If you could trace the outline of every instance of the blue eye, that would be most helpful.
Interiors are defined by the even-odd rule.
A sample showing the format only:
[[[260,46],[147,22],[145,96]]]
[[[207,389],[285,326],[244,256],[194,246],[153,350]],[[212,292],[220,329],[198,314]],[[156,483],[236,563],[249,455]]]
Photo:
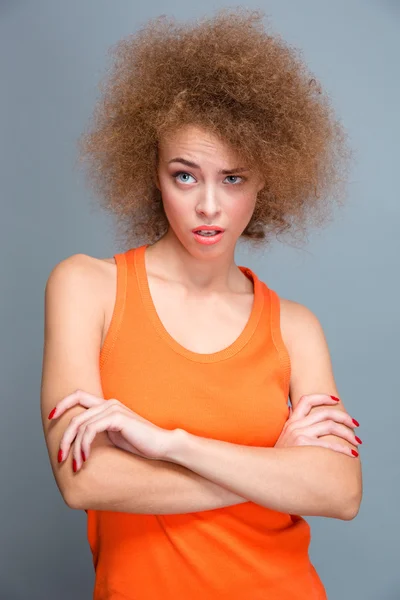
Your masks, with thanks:
[[[192,177],[189,173],[180,171],[176,173],[172,176],[176,179],[182,175],[186,175],[187,176]],[[185,181],[180,180],[181,183],[187,183],[187,180]]]
[[[235,182],[234,185],[236,184],[237,185],[238,183],[242,183],[244,180],[244,178],[239,176],[232,175],[228,175],[230,176],[227,176],[227,178],[233,178],[237,180],[237,179],[241,179],[243,181],[237,182]]]
[[[234,185],[238,185],[244,182],[246,178],[242,177],[233,175],[228,175],[226,179],[231,178],[229,179],[234,179],[237,181],[231,182]],[[186,172],[180,171],[173,174],[173,177],[176,179],[184,175],[184,176],[191,177],[194,179],[193,176]],[[182,183],[190,183],[187,179],[185,180],[180,179],[179,181]],[[240,179],[240,181],[236,180]]]

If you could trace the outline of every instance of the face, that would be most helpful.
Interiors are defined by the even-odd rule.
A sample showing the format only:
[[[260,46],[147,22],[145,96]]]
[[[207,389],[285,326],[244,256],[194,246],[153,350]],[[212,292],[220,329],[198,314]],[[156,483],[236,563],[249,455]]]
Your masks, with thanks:
[[[214,254],[234,250],[236,242],[250,220],[254,210],[257,192],[263,188],[263,181],[246,165],[239,163],[237,156],[217,138],[203,130],[190,125],[162,138],[159,144],[159,160],[157,168],[157,186],[161,192],[165,212],[170,225],[167,236],[175,236],[190,253],[195,255]],[[206,244],[207,240],[193,233],[194,228],[214,225],[224,230],[222,234],[217,236],[213,244]]]

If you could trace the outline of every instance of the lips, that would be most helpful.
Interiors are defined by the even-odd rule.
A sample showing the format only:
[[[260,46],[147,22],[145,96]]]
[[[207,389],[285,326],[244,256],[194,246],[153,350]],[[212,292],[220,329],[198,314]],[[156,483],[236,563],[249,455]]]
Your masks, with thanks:
[[[224,234],[224,231],[215,227],[213,230],[208,227],[202,227],[201,229],[193,230],[193,235],[195,239],[199,244],[207,246],[213,245],[219,242],[222,238]]]
[[[192,229],[193,232],[195,233],[201,231],[212,231],[223,232],[224,230],[224,229],[217,226],[200,226],[200,227]]]

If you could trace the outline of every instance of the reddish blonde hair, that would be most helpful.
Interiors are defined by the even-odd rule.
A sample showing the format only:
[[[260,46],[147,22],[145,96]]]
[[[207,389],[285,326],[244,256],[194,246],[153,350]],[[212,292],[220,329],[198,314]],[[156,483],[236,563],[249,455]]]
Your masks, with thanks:
[[[126,244],[153,243],[169,228],[160,193],[155,184],[158,140],[161,136],[186,124],[193,124],[207,129],[229,145],[243,161],[265,176],[266,186],[259,192],[253,216],[241,236],[255,244],[267,244],[271,234],[303,233],[310,222],[321,224],[329,215],[334,201],[342,202],[350,153],[343,128],[335,116],[328,96],[303,61],[299,51],[291,47],[278,35],[266,30],[262,22],[263,11],[239,8],[219,10],[213,17],[182,24],[163,16],[151,20],[138,31],[117,43],[111,50],[115,60],[101,85],[102,92],[88,128],[79,138],[80,158],[87,168],[88,178],[99,196],[101,204],[115,216],[118,230]]]

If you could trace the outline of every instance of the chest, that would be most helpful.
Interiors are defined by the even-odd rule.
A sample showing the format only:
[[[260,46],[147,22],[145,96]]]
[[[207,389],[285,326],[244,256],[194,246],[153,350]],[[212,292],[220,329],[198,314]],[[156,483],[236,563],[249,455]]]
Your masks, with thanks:
[[[235,342],[243,332],[250,318],[254,301],[254,294],[250,292],[237,294],[190,294],[179,286],[154,278],[149,278],[148,283],[151,296],[151,307],[163,330],[180,345],[192,352],[207,354],[218,352],[226,348]],[[103,341],[106,337],[113,315],[114,301],[110,293],[105,310],[105,320],[103,330]]]
[[[200,353],[212,353],[217,352],[229,346],[238,338],[244,329],[251,315],[254,297],[252,293],[232,294],[191,294],[177,286],[172,286],[156,279],[149,279],[149,286],[153,304],[161,325],[172,338],[182,346],[193,352]]]
[[[168,282],[150,276],[138,278],[140,286],[134,278],[130,278],[114,314],[112,302],[108,303],[104,331],[106,335],[110,322],[118,325],[118,334],[112,341],[112,350],[100,371],[104,396],[117,398],[128,407],[157,425],[167,429],[182,428],[194,434],[240,444],[273,445],[278,437],[287,417],[287,399],[284,394],[280,358],[272,338],[268,296],[261,287],[243,290],[239,293],[194,295]]]

